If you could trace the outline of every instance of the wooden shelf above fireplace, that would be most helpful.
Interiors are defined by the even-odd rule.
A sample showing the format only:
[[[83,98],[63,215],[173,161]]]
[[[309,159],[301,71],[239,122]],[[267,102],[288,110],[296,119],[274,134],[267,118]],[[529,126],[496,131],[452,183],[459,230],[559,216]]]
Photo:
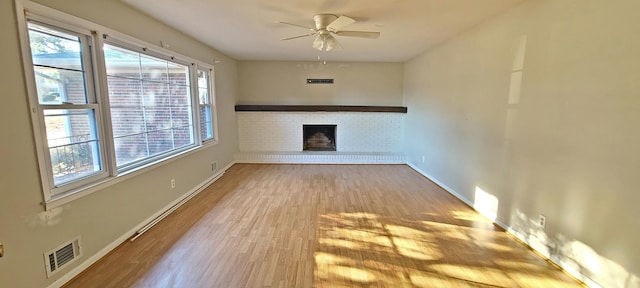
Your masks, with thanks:
[[[252,112],[377,112],[400,113],[407,113],[407,107],[397,106],[355,106],[333,105],[235,105],[235,111]]]

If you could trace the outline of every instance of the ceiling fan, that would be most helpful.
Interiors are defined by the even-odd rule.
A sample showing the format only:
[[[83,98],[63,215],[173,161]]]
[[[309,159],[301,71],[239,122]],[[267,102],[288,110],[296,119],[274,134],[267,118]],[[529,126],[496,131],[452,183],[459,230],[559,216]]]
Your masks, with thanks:
[[[281,40],[288,40],[311,36],[316,36],[312,44],[312,47],[321,51],[330,51],[339,46],[341,46],[334,35],[350,37],[354,37],[375,39],[380,36],[380,32],[360,31],[352,31],[340,30],[343,28],[356,22],[355,20],[343,15],[338,17],[337,15],[331,14],[318,14],[313,17],[315,24],[315,28],[308,27],[296,24],[278,21],[277,23],[289,25],[307,29],[312,33],[286,38]]]

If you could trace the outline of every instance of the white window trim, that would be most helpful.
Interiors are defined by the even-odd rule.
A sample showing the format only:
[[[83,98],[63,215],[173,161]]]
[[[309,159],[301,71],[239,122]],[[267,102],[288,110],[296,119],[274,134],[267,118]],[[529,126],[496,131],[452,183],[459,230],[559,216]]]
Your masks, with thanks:
[[[146,42],[97,24],[27,0],[16,0],[16,11],[25,77],[33,131],[40,174],[44,209],[49,210],[55,208],[150,170],[172,162],[185,156],[215,144],[219,142],[217,114],[215,98],[215,79],[213,65],[197,60]],[[154,159],[149,162],[118,173],[115,163],[112,134],[106,83],[103,79],[92,82],[91,85],[96,85],[95,91],[99,109],[96,113],[96,120],[101,139],[100,146],[103,153],[102,160],[107,176],[87,183],[80,181],[73,182],[81,184],[67,186],[64,193],[54,195],[48,172],[51,168],[49,156],[45,151],[47,141],[40,111],[29,42],[27,18],[53,26],[87,35],[93,34],[94,41],[90,44],[102,47],[103,43],[102,34],[107,35],[130,45],[145,47],[148,52],[165,56],[174,57],[193,64],[191,68],[192,75],[197,75],[197,68],[211,69],[211,93],[214,139],[204,142],[200,139],[197,90],[197,84],[192,82],[191,98],[192,102],[195,145],[189,146],[161,159]],[[100,78],[106,78],[104,69],[105,63],[103,49],[94,49],[92,63],[93,77]],[[195,77],[191,77],[191,81],[196,81]]]
[[[196,71],[201,70],[209,70],[210,73],[209,78],[209,100],[211,103],[211,108],[213,126],[212,127],[213,138],[206,139],[204,140],[200,140],[203,146],[215,145],[215,144],[219,143],[219,138],[218,129],[216,97],[215,73],[215,69],[213,65],[207,64],[203,62],[196,61]],[[195,104],[199,105],[199,101]],[[199,108],[197,112],[199,115]],[[198,115],[198,120],[200,116],[202,116]]]

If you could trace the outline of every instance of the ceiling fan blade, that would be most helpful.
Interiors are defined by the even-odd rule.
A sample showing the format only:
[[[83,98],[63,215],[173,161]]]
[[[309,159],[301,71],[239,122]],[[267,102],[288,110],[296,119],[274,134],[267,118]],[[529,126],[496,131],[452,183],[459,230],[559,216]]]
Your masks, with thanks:
[[[277,21],[275,23],[283,24],[297,27],[307,29],[311,31],[313,31],[315,32],[316,30],[310,27],[307,27],[305,26],[292,23]]]
[[[355,20],[346,16],[340,16],[326,27],[328,31],[335,32],[340,30],[343,28],[356,22]]]
[[[380,32],[359,31],[336,31],[335,34],[340,36],[353,37],[366,38],[375,39],[379,38],[380,34]]]
[[[315,32],[313,33],[307,34],[296,36],[286,38],[280,39],[283,40],[290,40],[300,38],[311,36],[316,34]]]

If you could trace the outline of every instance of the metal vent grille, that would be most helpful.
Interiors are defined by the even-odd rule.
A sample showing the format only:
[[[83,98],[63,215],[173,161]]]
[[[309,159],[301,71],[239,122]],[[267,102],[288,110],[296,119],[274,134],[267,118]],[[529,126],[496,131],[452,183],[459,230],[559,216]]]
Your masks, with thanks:
[[[334,83],[334,79],[307,79],[307,84],[332,84]]]
[[[78,237],[68,242],[64,243],[58,247],[44,254],[47,273],[47,277],[49,277],[59,270],[61,268],[71,263],[77,259],[80,255],[80,238]]]

